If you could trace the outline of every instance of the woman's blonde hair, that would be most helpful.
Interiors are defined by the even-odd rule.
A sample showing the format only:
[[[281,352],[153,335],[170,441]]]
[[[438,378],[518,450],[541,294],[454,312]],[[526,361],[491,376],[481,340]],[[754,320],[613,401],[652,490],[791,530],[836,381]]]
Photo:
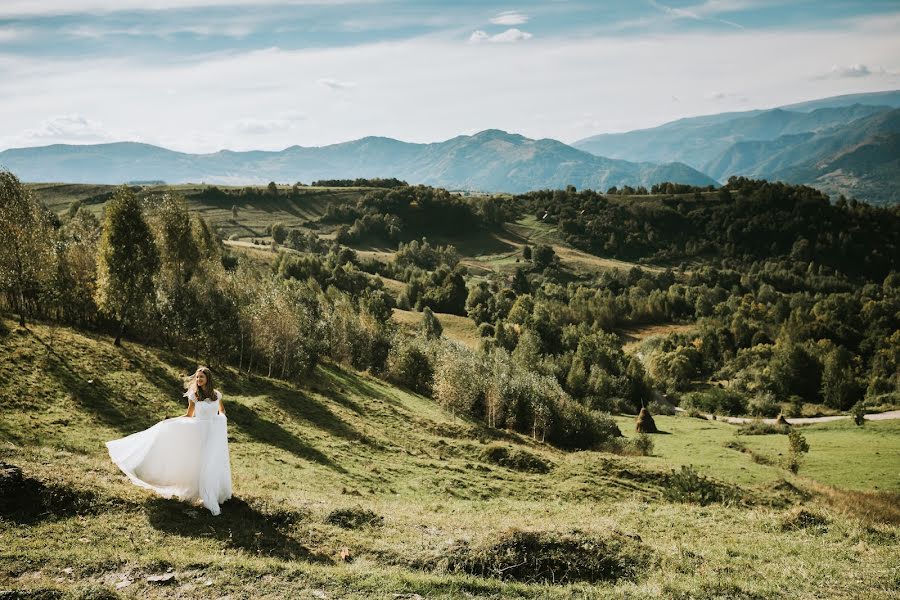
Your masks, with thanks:
[[[215,399],[215,390],[213,386],[213,380],[211,370],[205,366],[199,366],[194,374],[184,378],[184,384],[187,391],[186,397],[193,393],[195,400],[202,400]],[[198,376],[202,371],[206,376],[206,386],[200,386],[197,381]]]

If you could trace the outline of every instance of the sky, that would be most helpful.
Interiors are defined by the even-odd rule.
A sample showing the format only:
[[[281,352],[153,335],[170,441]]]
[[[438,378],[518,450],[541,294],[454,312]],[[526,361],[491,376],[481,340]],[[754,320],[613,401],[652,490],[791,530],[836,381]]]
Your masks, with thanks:
[[[829,96],[900,88],[900,0],[851,1],[843,0],[562,0],[495,2],[488,0],[275,0],[0,0],[0,149],[61,143],[144,142],[186,152],[214,152],[220,150],[279,150],[292,145],[319,146],[375,135],[415,142],[434,142],[495,127],[534,138],[554,138],[568,143],[596,134],[651,127],[682,117],[771,107]]]

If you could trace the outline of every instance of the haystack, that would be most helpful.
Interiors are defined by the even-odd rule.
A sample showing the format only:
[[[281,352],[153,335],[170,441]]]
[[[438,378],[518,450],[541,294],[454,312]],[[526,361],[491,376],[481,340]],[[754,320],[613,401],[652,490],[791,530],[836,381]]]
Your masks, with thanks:
[[[657,433],[657,429],[654,421],[649,411],[646,407],[642,407],[636,419],[636,431],[639,433]]]

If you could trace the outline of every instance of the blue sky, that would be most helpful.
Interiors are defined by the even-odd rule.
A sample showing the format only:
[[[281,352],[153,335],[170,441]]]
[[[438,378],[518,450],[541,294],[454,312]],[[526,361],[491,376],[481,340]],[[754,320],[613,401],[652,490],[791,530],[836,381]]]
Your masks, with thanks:
[[[374,134],[427,143],[491,127],[569,142],[598,133],[647,127],[685,116],[775,106],[823,96],[900,88],[900,1],[643,0],[514,2],[411,0],[328,1],[292,0],[262,4],[236,0],[3,0],[0,4],[0,148],[49,144],[136,140],[193,152],[328,144]]]

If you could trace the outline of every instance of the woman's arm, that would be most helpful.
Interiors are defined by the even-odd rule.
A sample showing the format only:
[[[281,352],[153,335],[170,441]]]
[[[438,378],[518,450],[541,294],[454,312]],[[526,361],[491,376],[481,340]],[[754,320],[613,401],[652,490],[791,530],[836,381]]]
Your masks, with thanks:
[[[216,393],[218,397],[218,401],[219,413],[220,414],[224,416],[225,414],[224,405],[222,399],[222,395],[221,393],[217,391]]]

